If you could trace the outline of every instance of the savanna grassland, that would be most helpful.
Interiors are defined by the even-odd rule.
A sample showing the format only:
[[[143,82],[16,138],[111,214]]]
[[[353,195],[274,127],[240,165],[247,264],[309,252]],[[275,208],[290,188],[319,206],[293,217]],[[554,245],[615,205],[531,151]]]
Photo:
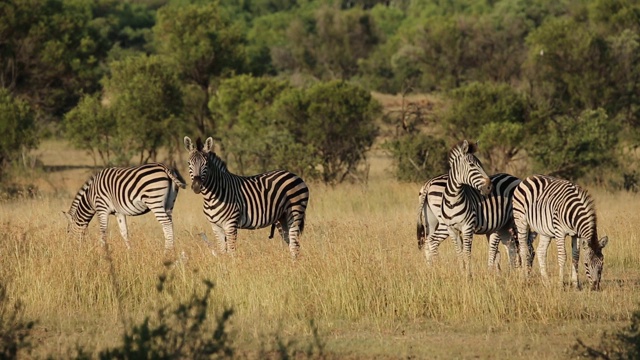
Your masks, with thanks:
[[[36,171],[23,180],[39,186],[40,196],[0,202],[0,282],[6,286],[10,300],[24,303],[24,317],[37,321],[32,337],[33,357],[53,356],[63,358],[78,344],[96,351],[119,342],[125,325],[138,322],[161,306],[178,302],[203,289],[203,279],[214,282],[211,316],[230,306],[234,311],[229,328],[238,356],[253,357],[261,349],[273,349],[278,339],[301,349],[313,343],[313,331],[317,328],[323,355],[333,358],[567,358],[578,337],[590,345],[598,342],[602,332],[622,327],[640,306],[640,248],[639,237],[640,196],[628,193],[609,193],[599,189],[589,189],[596,200],[600,234],[609,236],[601,292],[542,285],[535,262],[532,282],[522,285],[518,273],[508,268],[505,250],[502,257],[502,272],[496,274],[486,268],[487,250],[485,237],[476,237],[472,253],[473,279],[461,275],[450,239],[442,244],[439,264],[428,269],[415,237],[418,184],[397,183],[388,173],[389,161],[383,154],[372,154],[369,184],[331,187],[310,183],[311,196],[299,261],[292,262],[285,244],[279,239],[268,240],[269,230],[239,231],[237,257],[213,257],[198,234],[205,231],[210,239],[214,237],[202,213],[202,198],[188,190],[180,192],[173,212],[178,263],[167,268],[163,263],[163,240],[161,227],[150,214],[128,219],[132,248],[127,252],[113,217],[109,223],[110,262],[99,245],[97,222],[94,218],[83,242],[68,236],[62,210],[67,210],[76,191],[91,173],[91,159],[61,142],[44,142],[36,154],[48,171]],[[555,250],[551,246],[548,259],[551,276],[557,276]],[[167,275],[167,291],[157,292],[158,275]]]

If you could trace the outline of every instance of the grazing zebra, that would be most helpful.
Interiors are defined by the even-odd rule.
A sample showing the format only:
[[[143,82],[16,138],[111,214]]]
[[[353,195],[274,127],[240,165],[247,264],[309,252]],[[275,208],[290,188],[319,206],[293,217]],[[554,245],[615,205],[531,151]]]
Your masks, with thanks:
[[[598,240],[595,206],[592,198],[584,189],[568,181],[542,175],[535,175],[525,179],[519,184],[514,193],[513,202],[514,221],[518,232],[518,239],[527,238],[530,231],[537,232],[540,236],[537,253],[541,272],[544,280],[548,282],[548,275],[546,269],[546,250],[553,237],[556,241],[559,270],[559,282],[563,285],[564,271],[564,265],[566,260],[565,241],[565,235],[571,236],[572,252],[572,284],[577,288],[581,287],[578,281],[578,266],[580,253],[579,240],[586,251],[586,275],[593,290],[598,290],[602,273],[604,257],[602,251],[608,241],[608,236]],[[520,242],[520,254],[523,258],[525,277],[529,274],[532,261],[531,254],[526,242]]]
[[[162,225],[165,239],[165,252],[173,250],[173,237],[172,210],[180,187],[185,188],[186,184],[179,173],[160,163],[154,163],[139,166],[123,168],[114,167],[104,169],[89,178],[80,189],[76,195],[68,212],[63,212],[69,221],[68,232],[79,234],[83,237],[86,229],[92,218],[97,214],[100,228],[100,241],[102,245],[106,246],[106,233],[109,215],[114,214],[117,219],[121,234],[127,248],[130,248],[126,220],[126,216],[136,216],[152,211],[158,222]]]
[[[221,252],[233,253],[236,249],[237,229],[257,229],[272,225],[272,234],[276,223],[284,241],[288,243],[291,255],[295,259],[300,251],[298,239],[304,229],[305,213],[309,198],[309,189],[300,177],[288,171],[278,170],[247,177],[236,175],[228,171],[226,164],[212,151],[214,140],[210,137],[203,143],[198,137],[195,147],[190,138],[185,136],[184,141],[185,148],[189,151],[189,171],[192,182],[192,188],[195,193],[202,193],[204,197],[204,212],[219,242]]]
[[[475,189],[469,186],[463,185],[463,193],[468,204],[476,204],[475,208],[471,210],[470,215],[475,217],[475,226],[473,230],[475,234],[486,234],[489,245],[488,267],[499,269],[500,260],[498,248],[499,242],[503,243],[508,253],[511,266],[515,267],[519,266],[520,257],[517,253],[518,245],[511,231],[513,227],[512,218],[512,197],[514,189],[520,182],[519,178],[506,174],[495,174],[490,177],[492,185],[491,193],[487,196],[483,196]],[[419,250],[423,248],[427,236],[431,237],[427,242],[436,246],[425,250],[433,253],[437,253],[437,247],[449,234],[449,230],[442,217],[442,203],[449,176],[448,174],[443,174],[428,181],[422,188],[419,195],[419,203],[417,233]],[[428,252],[424,253],[429,256]]]
[[[436,255],[439,243],[446,237],[445,229],[454,241],[458,256],[461,260],[461,266],[470,274],[470,258],[472,237],[479,225],[482,225],[484,216],[490,219],[492,215],[483,213],[484,209],[480,205],[484,196],[490,195],[492,188],[492,183],[478,159],[474,154],[477,150],[477,145],[463,140],[450,150],[448,159],[449,165],[448,176],[441,201],[441,221],[443,228],[438,227],[428,235],[425,252],[428,263]],[[469,191],[469,187],[463,185],[467,185],[479,191],[479,193]]]

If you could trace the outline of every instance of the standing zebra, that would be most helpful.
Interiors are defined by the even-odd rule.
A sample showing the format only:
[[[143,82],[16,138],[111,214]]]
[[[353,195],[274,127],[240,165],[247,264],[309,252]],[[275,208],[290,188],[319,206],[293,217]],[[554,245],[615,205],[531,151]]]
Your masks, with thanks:
[[[492,190],[488,196],[483,196],[475,189],[469,186],[463,185],[463,190],[467,202],[477,204],[476,209],[472,210],[471,216],[475,216],[475,226],[473,230],[475,234],[485,234],[489,243],[488,267],[499,269],[500,260],[498,248],[499,242],[503,243],[508,253],[511,266],[515,267],[519,266],[518,246],[511,231],[513,227],[512,216],[512,197],[514,189],[520,182],[519,178],[506,174],[496,174],[491,176]],[[429,243],[433,243],[436,247],[427,250],[437,254],[437,247],[450,234],[442,216],[442,202],[449,177],[449,174],[443,174],[428,181],[420,190],[419,201],[417,233],[419,250],[423,248],[427,236],[431,237]],[[429,256],[428,252],[424,253]]]
[[[464,140],[452,148],[449,153],[449,167],[448,176],[441,200],[441,217],[437,227],[428,237],[425,252],[427,261],[431,263],[431,258],[437,254],[438,245],[446,236],[445,228],[454,241],[458,256],[461,260],[461,266],[470,274],[470,265],[471,245],[473,234],[487,221],[495,215],[488,212],[482,205],[485,196],[489,195],[492,190],[492,183],[478,159],[474,154],[477,150],[477,145]],[[480,192],[470,191],[470,187]],[[440,223],[444,225],[442,229]]]
[[[222,252],[236,252],[237,229],[257,229],[272,225],[272,233],[276,222],[284,241],[288,243],[291,255],[295,259],[299,252],[298,238],[304,229],[305,213],[309,198],[309,189],[300,177],[288,171],[278,170],[247,177],[236,175],[229,172],[225,163],[212,151],[214,140],[210,137],[203,143],[198,137],[195,147],[190,138],[185,136],[184,141],[185,148],[189,151],[189,171],[192,182],[192,188],[195,193],[202,193],[204,197],[204,212],[218,240]]]
[[[518,238],[523,239],[527,238],[529,231],[537,232],[540,236],[537,253],[541,273],[544,280],[548,282],[548,275],[546,269],[546,251],[552,238],[555,238],[557,247],[560,285],[564,283],[564,265],[566,260],[565,241],[565,235],[571,236],[572,252],[572,284],[578,289],[580,285],[578,279],[578,266],[580,253],[579,240],[586,251],[586,275],[593,290],[598,290],[604,261],[602,250],[608,242],[608,236],[598,240],[596,215],[594,203],[589,194],[582,188],[568,181],[542,175],[534,175],[523,180],[515,190],[513,202],[514,220],[518,233]],[[520,241],[520,254],[523,258],[525,277],[529,274],[532,260],[529,248],[525,241]]]
[[[83,237],[86,229],[94,215],[98,216],[100,231],[100,241],[102,245],[106,246],[106,233],[109,215],[114,214],[117,218],[121,234],[127,248],[130,248],[126,220],[126,216],[136,216],[152,211],[158,222],[162,225],[165,239],[165,253],[174,249],[173,237],[172,210],[180,187],[185,188],[186,184],[178,172],[160,163],[154,163],[134,167],[122,168],[113,167],[104,169],[89,178],[80,189],[76,195],[68,212],[63,212],[69,221],[68,232],[79,234]]]

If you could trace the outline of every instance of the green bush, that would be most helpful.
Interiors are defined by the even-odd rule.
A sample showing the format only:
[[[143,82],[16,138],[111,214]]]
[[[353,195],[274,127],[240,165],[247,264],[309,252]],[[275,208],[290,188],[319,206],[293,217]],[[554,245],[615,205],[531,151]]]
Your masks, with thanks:
[[[0,135],[0,170],[0,179],[2,179],[6,173],[7,168],[14,162],[19,159],[23,153],[35,147],[37,143],[35,135],[35,124],[34,115],[30,107],[26,102],[16,98],[6,89],[0,87]]]
[[[314,162],[314,168],[320,168],[319,177],[323,182],[333,184],[342,182],[358,172],[358,166],[365,162],[365,152],[370,148],[378,132],[374,119],[379,115],[381,107],[368,91],[343,81],[333,81],[324,83],[318,83],[307,89],[291,89],[279,97],[274,109],[292,135],[297,143],[302,145],[312,153],[305,152],[303,156],[311,156]]]
[[[528,135],[528,126],[530,119],[530,105],[526,97],[507,84],[485,82],[487,83],[474,82],[452,91],[447,95],[451,103],[450,108],[444,110],[443,121],[449,136],[459,141],[461,139],[475,139],[480,143],[480,152],[484,161],[485,168],[491,173],[504,172],[507,166],[520,152]]]
[[[215,326],[211,329],[207,314],[213,283],[204,280],[205,292],[201,295],[194,293],[186,303],[180,303],[171,309],[164,307],[158,310],[155,318],[146,317],[140,324],[134,325],[125,331],[121,345],[101,351],[98,355],[98,359],[191,359],[232,358],[234,354],[226,328],[227,323],[233,312],[231,309],[225,309],[215,322]],[[158,286],[159,293],[163,291],[165,284],[166,277],[161,275]]]
[[[593,171],[593,169],[615,164],[616,155],[615,148],[618,142],[618,136],[619,126],[614,122],[610,121],[603,109],[586,110],[576,117],[570,116],[557,116],[552,121],[546,120],[541,120],[541,124],[532,140],[531,146],[527,150],[534,161],[535,169],[540,172],[572,180],[578,179]]]
[[[395,176],[399,181],[416,182],[423,182],[438,175],[445,173],[447,168],[447,147],[444,140],[436,138],[432,136],[420,133],[412,133],[386,142],[383,147],[390,152],[394,162],[395,172]]]

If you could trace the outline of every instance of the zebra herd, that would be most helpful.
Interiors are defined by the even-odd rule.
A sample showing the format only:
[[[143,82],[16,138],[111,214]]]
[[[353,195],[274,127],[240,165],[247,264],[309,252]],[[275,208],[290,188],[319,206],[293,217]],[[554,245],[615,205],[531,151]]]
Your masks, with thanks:
[[[586,274],[592,289],[598,289],[603,266],[602,250],[608,242],[607,236],[598,240],[594,202],[585,190],[567,181],[541,175],[532,176],[522,180],[508,174],[487,175],[480,161],[475,155],[478,146],[464,139],[449,151],[449,172],[426,182],[420,191],[417,234],[419,248],[423,250],[429,264],[437,257],[439,244],[448,236],[452,238],[463,270],[470,274],[470,260],[473,234],[485,234],[489,244],[488,266],[499,268],[499,243],[506,247],[511,267],[521,267],[527,278],[534,258],[533,243],[536,233],[540,238],[537,251],[542,277],[548,282],[546,267],[546,251],[552,238],[556,240],[561,284],[563,280],[563,266],[566,259],[564,239],[567,234],[572,237],[572,285],[579,287],[577,273],[581,245],[586,251]],[[271,226],[271,232],[277,227],[293,258],[297,258],[299,251],[299,238],[304,229],[306,208],[309,200],[309,189],[300,177],[288,171],[278,170],[247,177],[231,173],[224,162],[213,150],[213,140],[210,136],[204,143],[198,138],[194,144],[189,137],[184,137],[184,144],[188,153],[188,165],[192,191],[204,195],[204,215],[210,223],[222,253],[235,253],[237,229],[255,229]],[[115,214],[127,249],[129,245],[126,217],[140,215],[151,211],[162,226],[165,238],[165,253],[173,250],[172,212],[179,188],[186,188],[186,183],[177,171],[161,163],[125,168],[107,168],[90,177],[77,193],[66,215],[69,221],[68,231],[83,235],[92,217],[98,214],[101,244],[105,245],[108,215]],[[216,255],[214,246],[209,243],[210,251]]]
[[[473,234],[486,234],[489,242],[489,267],[494,266],[498,246],[501,241],[508,249],[511,265],[522,267],[525,278],[529,276],[533,259],[533,241],[537,233],[540,238],[537,250],[541,274],[545,282],[549,282],[546,270],[546,251],[552,238],[556,240],[560,276],[558,282],[563,283],[563,272],[566,255],[564,243],[567,235],[572,237],[572,285],[579,288],[577,272],[581,245],[586,251],[586,275],[592,290],[599,290],[604,258],[602,252],[608,241],[608,237],[598,238],[594,201],[584,189],[568,181],[543,175],[533,175],[522,180],[507,174],[498,174],[488,177],[476,155],[477,146],[464,140],[453,147],[449,153],[449,172],[430,180],[420,189],[417,234],[419,248],[423,248],[428,262],[436,255],[439,244],[448,236],[452,238],[463,269],[470,273],[469,264]]]

